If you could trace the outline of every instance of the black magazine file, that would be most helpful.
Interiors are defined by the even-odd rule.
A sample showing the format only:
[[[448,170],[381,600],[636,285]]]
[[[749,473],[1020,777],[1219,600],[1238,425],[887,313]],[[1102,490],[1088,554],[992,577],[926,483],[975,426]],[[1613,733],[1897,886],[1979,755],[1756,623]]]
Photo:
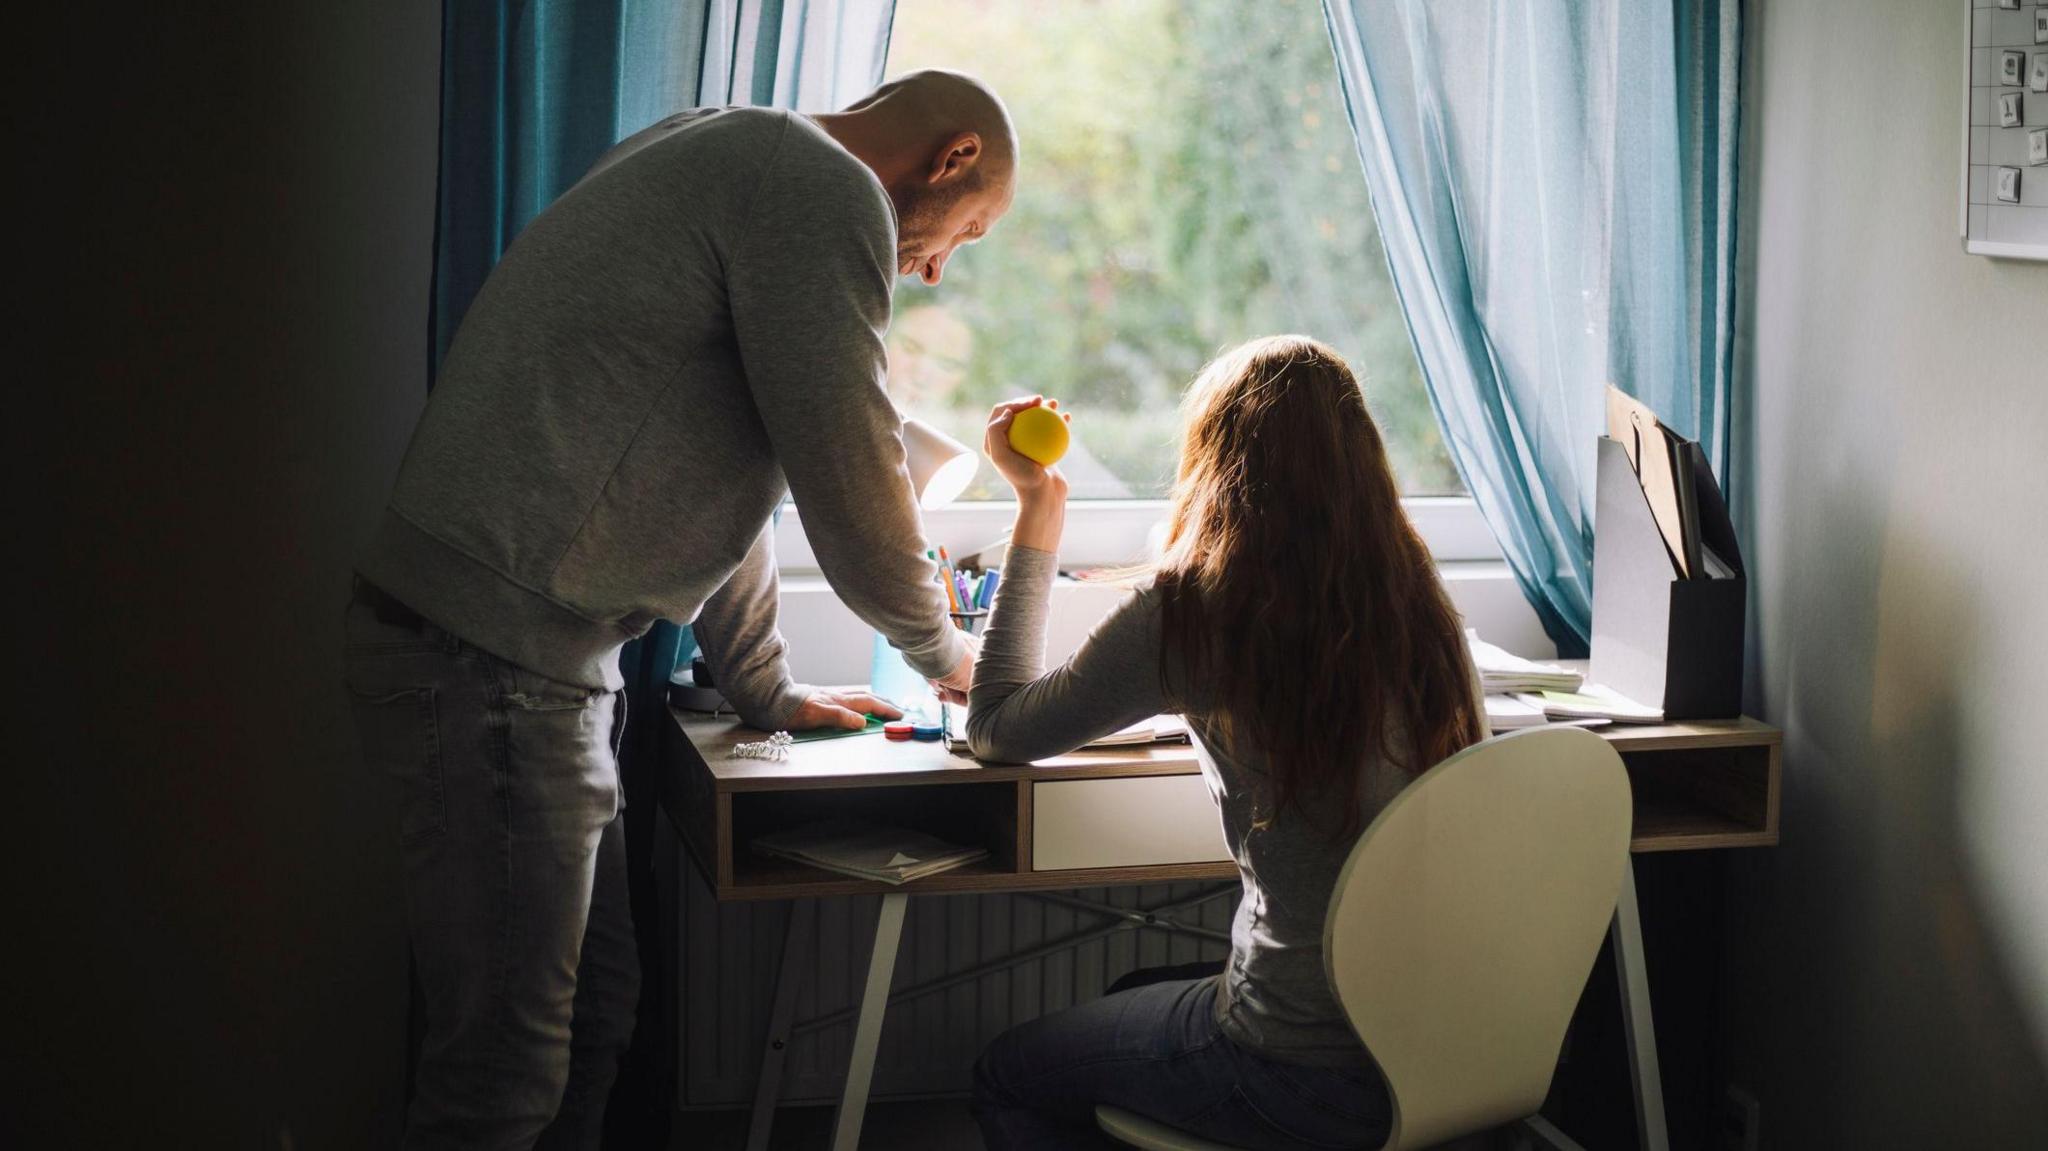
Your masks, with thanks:
[[[1741,713],[1746,572],[1720,490],[1697,445],[1685,444],[1684,456],[1693,471],[1701,542],[1734,569],[1735,577],[1682,579],[1660,534],[1639,481],[1622,445],[1604,436],[1598,443],[1591,662],[1591,680],[1646,705],[1661,705],[1666,720],[1737,718]]]

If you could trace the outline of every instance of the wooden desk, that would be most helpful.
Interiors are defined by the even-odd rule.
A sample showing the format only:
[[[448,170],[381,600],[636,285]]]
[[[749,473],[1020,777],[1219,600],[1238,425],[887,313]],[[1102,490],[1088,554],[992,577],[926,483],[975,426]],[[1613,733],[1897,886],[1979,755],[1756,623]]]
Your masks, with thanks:
[[[1033,870],[1033,788],[1036,783],[1200,774],[1192,748],[1170,745],[1076,753],[1025,766],[983,765],[934,743],[894,742],[868,735],[796,744],[788,762],[728,758],[733,744],[762,737],[736,720],[673,711],[663,801],[697,864],[720,900],[775,899],[898,891],[914,894],[1007,891],[1237,878],[1230,861],[1045,871]],[[1636,801],[1632,851],[1647,852],[1775,845],[1778,839],[1780,732],[1764,723],[1742,720],[1595,729],[1623,755]],[[828,815],[865,815],[959,841],[967,831],[979,834],[992,854],[977,864],[896,887],[752,855],[744,846],[754,835]]]
[[[1173,777],[1170,787],[1201,787],[1193,748],[1171,745],[1077,753],[1022,766],[983,765],[934,743],[891,742],[875,734],[796,744],[787,762],[729,758],[734,743],[762,737],[734,720],[673,711],[664,736],[663,802],[687,849],[719,900],[797,899],[854,894],[884,895],[833,1146],[851,1151],[857,1140],[905,907],[909,895],[1052,890],[1238,877],[1217,840],[1214,860],[1045,870],[1034,868],[1035,789],[1046,784]],[[1781,733],[1769,725],[1747,719],[1595,729],[1621,753],[1634,793],[1634,853],[1775,845],[1778,839]],[[745,846],[754,836],[830,816],[870,818],[989,848],[988,859],[897,887],[753,855]],[[1632,873],[1627,872],[1613,927],[1643,1146],[1660,1151],[1665,1145],[1661,1092]],[[792,914],[748,1147],[765,1149],[793,1002],[793,973],[805,944]]]

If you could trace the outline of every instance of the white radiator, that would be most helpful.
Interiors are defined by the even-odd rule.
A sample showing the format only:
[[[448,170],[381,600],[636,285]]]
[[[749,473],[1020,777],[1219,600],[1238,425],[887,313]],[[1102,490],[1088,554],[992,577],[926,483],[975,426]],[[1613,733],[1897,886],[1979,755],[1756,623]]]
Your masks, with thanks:
[[[1100,995],[1110,982],[1135,968],[1227,958],[1228,948],[1220,942],[1141,928],[1117,932],[891,1006],[883,1026],[873,1096],[924,1096],[967,1091],[974,1058],[989,1039],[1017,1023]],[[790,903],[758,902],[718,904],[686,861],[681,886],[679,1103],[685,1107],[735,1106],[752,1098]],[[911,899],[892,987],[899,991],[1112,922],[1091,912],[1018,895],[934,895]],[[871,946],[878,896],[819,898],[814,949],[804,957],[795,1014],[799,1027],[786,1059],[781,1097],[784,1103],[836,1101],[846,1063],[851,1021],[804,1031],[803,1021],[853,1009]],[[1153,907],[1223,886],[1211,882],[1094,889],[1069,894],[1125,908]],[[1235,890],[1174,915],[1177,920],[1227,935],[1236,900]]]

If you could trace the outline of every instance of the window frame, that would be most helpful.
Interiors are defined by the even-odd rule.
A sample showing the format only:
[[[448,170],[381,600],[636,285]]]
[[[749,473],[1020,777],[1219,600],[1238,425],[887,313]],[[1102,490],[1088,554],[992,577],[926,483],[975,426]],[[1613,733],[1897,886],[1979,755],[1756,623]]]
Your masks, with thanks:
[[[1122,564],[1144,556],[1149,532],[1167,516],[1168,502],[1162,499],[1139,500],[1076,500],[1069,503],[1060,554],[1063,567],[1081,569]],[[1471,496],[1405,496],[1402,504],[1437,563],[1501,562],[1503,555]],[[1014,521],[1017,507],[1015,501],[971,501],[922,512],[929,542],[944,546],[955,560],[964,560],[978,550],[1002,541]],[[787,501],[781,506],[773,534],[778,570],[787,576],[819,575],[816,556],[802,529],[801,508]]]

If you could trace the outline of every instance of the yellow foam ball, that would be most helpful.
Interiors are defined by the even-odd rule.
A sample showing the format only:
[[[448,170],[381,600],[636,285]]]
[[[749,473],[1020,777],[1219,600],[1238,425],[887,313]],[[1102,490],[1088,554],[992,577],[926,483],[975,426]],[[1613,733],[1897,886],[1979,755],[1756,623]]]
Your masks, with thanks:
[[[1013,418],[1008,434],[1009,443],[1014,450],[1047,468],[1054,465],[1066,454],[1070,441],[1070,432],[1066,421],[1055,411],[1042,405],[1018,411]]]

